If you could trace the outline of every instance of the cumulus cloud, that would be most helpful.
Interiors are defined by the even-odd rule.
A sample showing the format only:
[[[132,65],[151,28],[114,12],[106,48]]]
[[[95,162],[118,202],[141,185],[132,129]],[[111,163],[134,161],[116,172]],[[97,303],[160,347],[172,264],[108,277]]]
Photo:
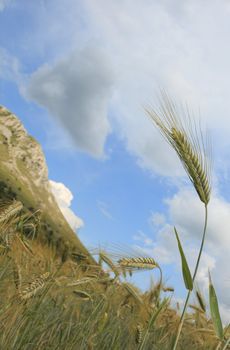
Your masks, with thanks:
[[[188,189],[182,189],[173,196],[174,197],[164,200],[168,204],[170,220],[180,226],[180,227],[186,235],[187,239],[189,236],[192,240],[196,239],[200,239],[202,229],[204,213],[204,207],[199,200],[195,191]],[[207,238],[207,244],[214,254],[218,254],[218,248],[221,252],[224,248],[230,249],[230,203],[223,198],[217,193],[213,193],[209,205],[208,233]]]
[[[108,108],[112,106],[112,116],[116,130],[125,140],[128,151],[136,156],[139,165],[161,175],[182,175],[183,171],[175,155],[153,127],[144,112],[143,105],[149,102],[156,103],[155,93],[159,85],[169,90],[180,101],[187,101],[196,111],[200,108],[202,117],[214,132],[216,141],[221,136],[222,143],[215,142],[215,149],[219,154],[217,166],[229,172],[230,164],[226,153],[230,146],[229,141],[230,125],[229,121],[230,108],[228,72],[229,66],[230,51],[227,45],[230,27],[229,18],[230,7],[228,1],[223,1],[221,6],[214,0],[209,2],[209,6],[199,0],[182,2],[176,0],[173,5],[167,0],[159,2],[153,1],[145,4],[123,0],[116,2],[109,0],[100,0],[96,3],[88,0],[77,2],[73,0],[68,1],[68,12],[62,0],[52,0],[47,3],[39,2],[28,8],[28,13],[33,23],[42,22],[43,26],[36,26],[33,31],[22,38],[18,37],[17,43],[27,59],[33,57],[51,63],[42,66],[32,74],[26,95],[44,107],[63,124],[72,136],[78,147],[98,157],[102,156],[106,138],[111,128],[108,121]],[[115,93],[111,99],[111,85],[113,81]],[[80,50],[93,42],[96,46]],[[29,48],[29,57],[27,51],[21,48]],[[22,4],[26,5],[26,0],[22,0]],[[47,30],[48,25],[53,30]]]
[[[51,189],[51,190],[62,213],[73,230],[76,230],[82,227],[84,224],[83,220],[76,215],[72,210],[71,207],[71,203],[73,199],[73,196],[71,192],[63,183],[57,182],[51,180],[49,181]]]
[[[169,90],[181,102],[188,102],[197,115],[200,107],[202,117],[207,123],[211,130],[215,130],[215,140],[221,135],[222,144],[215,142],[215,148],[219,153],[219,161],[227,156],[225,149],[229,149],[229,138],[230,128],[229,117],[230,113],[229,84],[228,76],[230,51],[227,45],[230,27],[229,17],[230,7],[228,1],[224,1],[221,6],[215,1],[209,2],[209,6],[199,0],[182,2],[178,1],[173,2],[173,6],[167,1],[142,3],[130,1],[124,1],[116,2],[104,0],[100,0],[96,3],[86,0],[86,8],[91,20],[91,27],[105,45],[113,58],[117,76],[115,116],[120,126],[120,131],[125,139],[128,150],[136,155],[140,165],[146,167],[155,173],[166,175],[181,175],[181,169],[173,154],[168,147],[155,131],[145,116],[142,105],[149,102],[156,103],[155,93],[159,85]]]
[[[113,78],[112,70],[108,62],[108,58],[103,50],[92,46],[88,46],[81,51],[75,51],[67,57],[60,60],[53,65],[46,64],[38,69],[31,77],[26,93],[28,97],[47,109],[52,116],[56,117],[69,132],[78,148],[88,152],[94,156],[99,157],[103,156],[106,139],[110,131],[110,126],[108,118],[108,106]]]
[[[217,165],[222,169],[224,164],[226,172],[229,172],[230,165],[225,151],[230,147],[229,141],[230,125],[229,121],[230,107],[228,74],[230,51],[227,45],[230,27],[229,18],[230,7],[228,1],[224,1],[221,6],[214,0],[210,2],[208,7],[198,0],[185,2],[175,1],[172,6],[169,1],[143,3],[127,1],[114,2],[110,0],[100,0],[96,3],[88,0],[77,2],[73,0],[68,1],[69,11],[65,11],[65,6],[61,0],[51,0],[49,4],[37,5],[31,15],[36,14],[37,18],[45,24],[33,31],[33,36],[28,33],[30,49],[37,55],[42,52],[41,58],[52,63],[42,66],[32,74],[27,94],[31,99],[43,106],[65,126],[75,141],[78,148],[98,157],[102,156],[106,138],[111,129],[108,119],[108,108],[112,108],[112,119],[117,133],[124,139],[128,151],[136,156],[139,165],[161,175],[181,176],[184,172],[174,153],[161,137],[145,115],[143,105],[149,103],[156,103],[155,94],[159,86],[166,88],[180,101],[189,102],[196,115],[200,107],[202,117],[211,129],[215,131],[215,140],[221,135],[221,143],[215,142],[215,148],[219,155]],[[96,46],[80,50],[93,42]],[[110,95],[112,82],[114,83],[114,95]],[[28,47],[23,41],[20,46]],[[52,30],[46,31],[48,25]],[[53,63],[56,56],[57,62]]]

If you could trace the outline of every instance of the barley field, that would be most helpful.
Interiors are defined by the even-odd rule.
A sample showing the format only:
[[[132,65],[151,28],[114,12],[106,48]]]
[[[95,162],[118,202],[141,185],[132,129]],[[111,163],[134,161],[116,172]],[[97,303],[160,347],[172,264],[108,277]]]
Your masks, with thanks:
[[[0,300],[0,349],[100,349],[172,349],[180,319],[179,312],[171,306],[171,297],[174,293],[174,289],[165,285],[162,277],[154,283],[148,291],[142,292],[131,283],[126,282],[125,276],[138,270],[155,269],[161,268],[153,258],[145,257],[126,257],[116,260],[104,251],[98,251],[98,256],[94,265],[85,264],[85,255],[76,254],[60,256],[52,245],[45,245],[37,239],[29,239],[30,235],[36,230],[39,238],[39,224],[36,215],[23,214],[23,208],[20,202],[15,202],[2,206],[1,211]],[[208,316],[206,302],[200,292],[195,290],[196,303],[189,305],[189,310],[185,315],[183,328],[178,345],[178,349],[228,349],[227,340],[230,335],[228,327],[224,327],[222,340],[218,337],[212,318]]]

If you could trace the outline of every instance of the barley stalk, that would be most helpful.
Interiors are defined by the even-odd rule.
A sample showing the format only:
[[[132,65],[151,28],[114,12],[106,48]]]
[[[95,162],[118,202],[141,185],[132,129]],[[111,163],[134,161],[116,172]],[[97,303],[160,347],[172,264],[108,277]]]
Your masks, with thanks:
[[[196,125],[191,120],[190,114],[187,109],[185,114],[183,110],[184,121],[178,117],[179,110],[175,103],[171,100],[165,92],[162,92],[159,111],[152,109],[146,109],[146,111],[160,130],[162,134],[176,152],[192,183],[200,199],[205,204],[205,220],[203,234],[198,256],[196,263],[192,281],[195,280],[201,257],[206,234],[208,213],[207,208],[210,198],[211,189],[210,178],[210,171],[211,167],[210,160],[207,159],[207,155],[210,155],[210,145],[207,138],[205,144],[201,129],[198,134]],[[175,341],[173,346],[173,350],[176,350],[183,325],[186,311],[191,292],[189,289],[181,316]]]

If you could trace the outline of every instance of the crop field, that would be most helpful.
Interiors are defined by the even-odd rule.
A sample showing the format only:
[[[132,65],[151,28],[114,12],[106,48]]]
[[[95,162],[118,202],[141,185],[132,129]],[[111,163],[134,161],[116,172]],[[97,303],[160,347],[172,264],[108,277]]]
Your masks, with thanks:
[[[60,256],[52,245],[45,245],[39,241],[39,218],[37,214],[23,214],[23,206],[19,201],[2,205],[0,215],[1,229],[0,282],[0,348],[17,350],[32,349],[118,349],[172,349],[180,319],[179,312],[170,305],[173,288],[164,284],[164,278],[155,282],[148,291],[143,293],[125,279],[126,274],[134,273],[138,270],[161,268],[150,257],[132,257],[115,260],[104,251],[98,251],[97,263],[93,265],[86,264],[84,254],[74,254],[70,257]],[[222,340],[218,336],[212,318],[208,316],[206,303],[199,291],[195,291],[197,302],[189,306],[189,310],[185,316],[183,328],[178,345],[178,349],[228,349],[227,340],[230,335],[229,327],[224,327]],[[36,239],[30,239],[33,232],[37,231]]]

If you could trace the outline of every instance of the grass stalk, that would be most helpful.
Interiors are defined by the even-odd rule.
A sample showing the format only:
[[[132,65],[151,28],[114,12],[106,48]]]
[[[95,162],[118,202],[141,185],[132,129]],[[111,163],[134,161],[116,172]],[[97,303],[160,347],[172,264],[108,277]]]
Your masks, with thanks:
[[[230,337],[229,337],[224,346],[222,350],[227,350],[227,349],[230,344]]]

